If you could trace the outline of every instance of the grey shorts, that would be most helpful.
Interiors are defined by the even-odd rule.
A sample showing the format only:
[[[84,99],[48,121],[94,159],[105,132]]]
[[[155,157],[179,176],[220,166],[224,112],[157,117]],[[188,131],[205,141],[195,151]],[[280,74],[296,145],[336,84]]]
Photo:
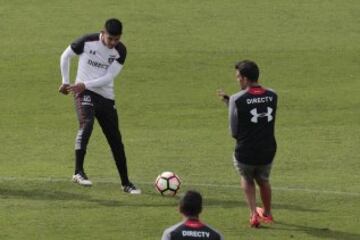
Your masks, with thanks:
[[[234,166],[238,171],[239,173],[245,180],[250,181],[257,180],[264,181],[268,181],[269,179],[270,174],[272,166],[272,164],[262,165],[249,165],[238,162],[234,156],[233,158]]]

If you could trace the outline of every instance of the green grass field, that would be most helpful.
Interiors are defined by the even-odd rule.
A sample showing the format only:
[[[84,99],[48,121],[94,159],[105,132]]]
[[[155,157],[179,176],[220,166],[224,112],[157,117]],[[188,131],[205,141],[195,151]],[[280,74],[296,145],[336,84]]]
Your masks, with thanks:
[[[267,239],[315,239],[360,240],[360,178],[359,171],[360,121],[359,72],[360,2],[356,0],[277,0],[271,1],[249,0],[187,0],[179,1],[103,0],[89,1],[1,0],[0,7],[1,56],[0,65],[0,239],[34,239],[38,240],[77,239],[160,239],[163,229],[181,220],[177,210],[178,198],[163,198],[154,191],[151,183],[159,173],[165,170],[175,171],[183,180],[182,192],[188,189],[197,189],[205,196],[205,208],[201,219],[223,232],[225,239]],[[93,188],[83,188],[70,182],[73,171],[73,150],[77,124],[72,97],[66,97],[56,93],[60,82],[59,57],[69,43],[83,34],[100,30],[105,20],[114,16],[120,18],[124,24],[123,41],[129,50],[126,66],[116,82],[116,99],[120,117],[120,123],[127,153],[130,176],[145,192],[140,197],[123,194],[108,146],[97,123],[89,145],[85,167],[94,184]],[[239,90],[234,78],[233,63],[242,59],[253,59],[260,65],[262,84],[278,91],[279,99],[276,133],[279,147],[272,174],[274,215],[277,223],[257,230],[248,228],[248,210],[239,185],[239,178],[232,165],[233,141],[230,137],[227,124],[227,110],[216,97],[215,90],[222,87],[231,94]]]

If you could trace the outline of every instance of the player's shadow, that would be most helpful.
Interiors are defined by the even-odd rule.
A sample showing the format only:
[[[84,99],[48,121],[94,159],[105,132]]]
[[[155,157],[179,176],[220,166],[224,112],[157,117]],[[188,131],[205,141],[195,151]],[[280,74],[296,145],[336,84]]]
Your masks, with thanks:
[[[142,195],[152,198],[150,200],[144,201],[132,199],[133,200],[112,200],[95,198],[85,193],[77,193],[54,190],[36,188],[27,190],[7,188],[0,187],[0,198],[10,198],[25,199],[38,200],[61,201],[80,201],[97,204],[102,206],[111,207],[125,207],[123,206],[132,207],[170,207],[175,206],[178,204],[181,193],[174,197],[164,197],[152,190],[145,188]],[[217,198],[209,198],[204,195],[204,206],[212,206],[226,208],[230,208],[247,207],[247,204],[242,200],[233,200]],[[295,205],[276,203],[273,204],[274,209],[282,209],[305,212],[320,212],[323,210],[310,209]],[[111,189],[113,184],[107,184]],[[82,206],[85,208],[91,206]],[[117,184],[114,188],[118,188]]]
[[[204,203],[205,205],[210,206],[218,206],[224,208],[226,208],[247,207],[247,203],[245,201],[241,200],[235,200],[221,199],[209,198],[205,198]],[[273,203],[272,205],[274,209],[284,209],[293,211],[310,212],[323,212],[323,210],[314,209],[306,208],[301,206],[295,205],[286,204],[278,203]]]
[[[8,188],[0,187],[0,199],[4,199],[8,198],[15,199],[21,199],[45,201],[71,201],[75,202],[77,201],[90,203],[97,204],[101,206],[110,207],[132,207],[136,208],[141,207],[170,207],[177,206],[179,198],[179,196],[171,197],[163,197],[157,193],[153,191],[144,191],[142,195],[151,197],[150,201],[141,201],[144,199],[137,198],[133,198],[126,201],[126,197],[132,198],[134,196],[126,195],[125,199],[117,200],[111,200],[105,199],[95,198],[89,194],[83,193],[75,193],[63,191],[35,188],[25,190],[21,189]],[[81,208],[93,208],[94,206],[86,204],[81,206]],[[77,186],[76,187],[82,188],[84,187]]]
[[[276,221],[276,227],[268,229],[275,230],[280,230],[289,231],[293,234],[289,237],[296,239],[296,232],[302,232],[317,238],[329,239],[338,240],[356,240],[360,239],[360,234],[354,233],[350,233],[334,230],[332,230],[328,228],[318,228],[294,224],[290,224]]]
[[[55,201],[83,201],[109,207],[116,207],[123,206],[120,201],[110,200],[99,199],[95,199],[90,196],[86,194],[73,193],[61,191],[42,189],[21,190],[17,189],[10,189],[0,188],[0,198],[4,199],[8,198],[17,199],[40,200]]]
[[[55,191],[51,191],[44,189],[33,189],[29,190],[11,189],[0,188],[0,194],[1,198],[13,198],[20,199],[41,200],[85,200],[89,197],[87,195],[79,194],[53,190]]]

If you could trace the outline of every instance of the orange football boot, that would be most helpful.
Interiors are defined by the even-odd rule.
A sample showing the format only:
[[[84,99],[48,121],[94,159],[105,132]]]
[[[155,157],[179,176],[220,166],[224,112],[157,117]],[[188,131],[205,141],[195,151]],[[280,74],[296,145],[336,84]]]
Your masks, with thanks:
[[[261,222],[268,223],[273,223],[274,221],[274,219],[272,215],[265,215],[264,212],[264,208],[257,207],[256,210],[257,213],[259,217]]]

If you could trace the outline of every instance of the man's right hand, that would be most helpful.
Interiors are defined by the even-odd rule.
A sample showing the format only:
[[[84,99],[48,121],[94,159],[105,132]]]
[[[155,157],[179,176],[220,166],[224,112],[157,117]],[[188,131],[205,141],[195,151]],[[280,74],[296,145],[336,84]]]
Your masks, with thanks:
[[[59,90],[58,91],[63,94],[66,95],[68,95],[69,91],[68,89],[70,85],[68,84],[62,84],[59,88]]]

